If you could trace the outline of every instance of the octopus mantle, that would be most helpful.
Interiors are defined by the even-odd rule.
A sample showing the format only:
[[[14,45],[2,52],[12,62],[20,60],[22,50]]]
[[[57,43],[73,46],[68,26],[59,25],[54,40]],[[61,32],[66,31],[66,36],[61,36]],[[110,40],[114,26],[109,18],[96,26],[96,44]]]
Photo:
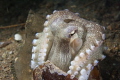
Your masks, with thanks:
[[[37,65],[42,65],[47,61],[49,61],[61,70],[67,74],[71,75],[71,79],[75,78],[74,77],[78,78],[78,80],[87,80],[91,71],[92,70],[94,66],[96,66],[99,61],[97,60],[101,60],[105,58],[105,57],[102,53],[102,45],[104,38],[105,40],[104,27],[100,26],[100,25],[90,21],[88,21],[84,19],[79,17],[78,13],[73,13],[66,9],[67,10],[58,11],[54,11],[53,14],[49,15],[46,16],[47,21],[45,21],[44,26],[43,32],[39,33],[35,33],[37,34],[35,36],[38,38],[33,40],[33,41],[32,56],[31,64],[31,68],[35,69]]]

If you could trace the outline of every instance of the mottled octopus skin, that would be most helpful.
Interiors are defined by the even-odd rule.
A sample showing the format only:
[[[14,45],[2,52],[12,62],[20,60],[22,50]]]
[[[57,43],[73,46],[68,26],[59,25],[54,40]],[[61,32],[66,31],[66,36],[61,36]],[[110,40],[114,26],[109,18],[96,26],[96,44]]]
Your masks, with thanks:
[[[103,27],[98,24],[84,19],[79,17],[78,14],[71,12],[70,11],[66,9],[67,10],[55,11],[54,10],[53,14],[49,15],[46,16],[47,21],[45,21],[44,26],[43,32],[35,34],[38,39],[34,39],[33,42],[33,46],[32,53],[33,51],[31,63],[31,68],[35,68],[37,65],[41,65],[47,60],[48,60],[58,67],[60,69],[66,72],[71,75],[71,78],[77,77],[78,79],[79,80],[87,80],[89,76],[90,72],[93,68],[93,67],[97,65],[98,61],[104,59],[105,57],[102,53],[102,44],[105,38],[104,29],[104,27]]]

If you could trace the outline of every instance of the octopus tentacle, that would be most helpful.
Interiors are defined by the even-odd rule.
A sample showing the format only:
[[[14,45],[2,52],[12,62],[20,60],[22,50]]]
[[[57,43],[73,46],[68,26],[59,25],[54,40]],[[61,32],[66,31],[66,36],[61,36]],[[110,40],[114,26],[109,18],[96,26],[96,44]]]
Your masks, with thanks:
[[[34,39],[32,43],[33,43],[34,46],[33,46],[32,50],[33,54],[32,55],[31,68],[34,68],[38,65],[40,65],[46,61],[44,60],[48,57],[45,55],[48,55],[50,48],[51,50],[53,36],[52,35],[50,30],[48,30],[50,29],[46,27],[46,29],[45,27],[42,33],[36,33],[35,36],[39,39]]]

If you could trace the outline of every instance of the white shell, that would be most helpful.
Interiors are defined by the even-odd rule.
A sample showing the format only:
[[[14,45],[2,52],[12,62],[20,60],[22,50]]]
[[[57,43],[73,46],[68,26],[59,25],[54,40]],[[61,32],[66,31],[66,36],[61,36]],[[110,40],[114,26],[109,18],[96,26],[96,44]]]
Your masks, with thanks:
[[[15,33],[14,38],[16,41],[21,41],[22,40],[22,36],[20,34],[16,34]]]

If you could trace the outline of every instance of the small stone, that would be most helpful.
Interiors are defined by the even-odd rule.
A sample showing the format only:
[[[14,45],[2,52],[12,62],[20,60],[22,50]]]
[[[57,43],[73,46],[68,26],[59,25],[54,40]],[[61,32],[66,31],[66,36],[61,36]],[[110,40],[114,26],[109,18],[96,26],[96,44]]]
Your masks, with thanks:
[[[10,51],[9,54],[12,54],[14,52]]]

